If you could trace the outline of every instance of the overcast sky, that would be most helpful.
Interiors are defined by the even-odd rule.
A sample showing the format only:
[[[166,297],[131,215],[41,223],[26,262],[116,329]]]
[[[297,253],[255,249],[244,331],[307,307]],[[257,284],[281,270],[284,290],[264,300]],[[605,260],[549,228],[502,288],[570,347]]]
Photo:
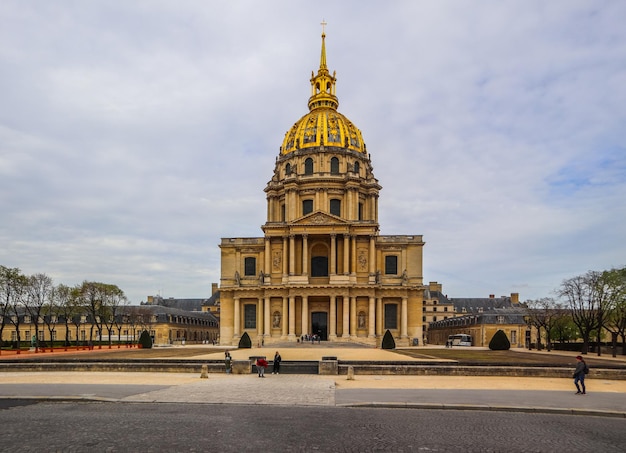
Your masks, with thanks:
[[[260,237],[266,218],[265,186],[271,177],[285,132],[307,111],[311,72],[319,69],[321,22],[325,19],[328,69],[337,72],[338,109],[361,129],[381,189],[379,204],[381,234],[422,234],[424,239],[424,282],[439,281],[448,297],[484,297],[519,292],[521,300],[550,296],[565,278],[626,264],[626,1],[486,1],[306,1],[4,0],[0,2],[0,264],[21,269],[24,274],[44,273],[69,286],[89,279],[118,285],[135,305],[150,295],[181,298],[208,297],[220,274],[221,237]]]

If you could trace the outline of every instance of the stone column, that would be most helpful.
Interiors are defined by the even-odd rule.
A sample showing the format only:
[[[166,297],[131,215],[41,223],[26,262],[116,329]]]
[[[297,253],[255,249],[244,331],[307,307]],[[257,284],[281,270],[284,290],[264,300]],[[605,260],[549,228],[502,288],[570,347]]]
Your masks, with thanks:
[[[295,306],[295,296],[291,295],[290,297],[289,295],[289,331],[288,338],[291,339],[295,340],[295,311],[296,313]]]
[[[270,276],[272,272],[271,263],[271,254],[270,239],[269,237],[265,237],[265,243],[264,270],[264,274],[268,276]]]
[[[350,337],[352,338],[356,338],[357,326],[356,300],[356,296],[354,296],[350,298]]]
[[[283,238],[283,254],[282,273],[285,277],[288,273],[288,245],[287,238],[285,235]]]
[[[370,238],[369,251],[369,273],[371,274],[375,274],[376,270],[376,255],[375,240],[375,236],[371,234]]]
[[[295,236],[290,234],[289,239],[289,274],[290,276],[295,275]]]
[[[336,273],[336,258],[337,254],[336,245],[336,234],[332,233],[331,236],[331,242],[330,263],[330,275],[335,275]]]
[[[349,275],[349,254],[350,256],[349,249],[349,240],[350,236],[346,234],[343,236],[344,246],[344,255],[343,274],[345,275]]]
[[[375,332],[376,310],[375,305],[375,299],[372,295],[369,298],[369,308],[368,312],[369,328],[368,336],[371,338],[375,338],[376,337]]]
[[[234,312],[234,328],[233,330],[234,334],[234,338],[238,339],[240,336],[241,331],[240,330],[240,300],[238,296],[237,295],[234,299],[234,304],[233,308]]]
[[[265,296],[265,301],[264,308],[265,312],[264,321],[265,326],[264,327],[264,335],[268,337],[271,337],[271,323],[270,302],[270,298],[269,296]]]
[[[303,246],[302,251],[302,275],[308,275],[308,235],[303,233],[302,238],[302,242]]]
[[[303,334],[308,332],[308,296],[303,294],[302,299],[302,305],[301,326],[301,333]]]
[[[348,297],[344,296],[343,296],[342,300],[343,306],[343,331],[342,338],[349,338],[349,321],[350,317],[349,313],[350,313],[349,301]]]
[[[408,303],[407,297],[402,297],[401,312],[401,330],[400,334],[401,338],[406,338],[407,336],[408,314]]]
[[[264,332],[264,302],[262,298],[258,298],[257,301],[257,335],[261,337],[263,336]]]
[[[282,337],[280,338],[286,339],[288,331],[287,332],[288,324],[288,301],[287,297],[283,296],[282,313],[281,319],[282,321],[281,330],[282,328]]]
[[[351,245],[350,274],[354,275],[355,273],[356,275],[356,250],[357,236],[352,234],[351,239]]]
[[[330,299],[330,318],[329,341],[333,341],[337,339],[336,331],[337,319],[336,314],[337,316],[336,307],[336,296],[331,294]]]
[[[383,335],[383,309],[382,298],[378,297],[376,300],[376,333],[379,337]]]

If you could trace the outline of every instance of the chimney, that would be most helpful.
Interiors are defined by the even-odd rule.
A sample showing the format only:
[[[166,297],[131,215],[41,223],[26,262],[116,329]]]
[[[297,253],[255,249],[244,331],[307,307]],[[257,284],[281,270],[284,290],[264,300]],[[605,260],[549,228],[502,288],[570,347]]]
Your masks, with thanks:
[[[218,290],[218,284],[216,283],[212,283],[212,290],[211,295],[214,295]]]
[[[495,295],[494,294],[490,294],[489,297],[490,299],[494,299],[495,297]]]
[[[519,304],[519,293],[511,293],[511,303],[514,304]]]

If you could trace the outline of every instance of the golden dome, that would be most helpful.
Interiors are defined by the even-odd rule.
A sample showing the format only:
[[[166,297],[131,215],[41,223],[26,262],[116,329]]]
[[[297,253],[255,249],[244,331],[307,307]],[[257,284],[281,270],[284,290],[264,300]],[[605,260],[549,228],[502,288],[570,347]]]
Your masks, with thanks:
[[[312,74],[311,80],[311,96],[308,102],[309,112],[297,121],[286,134],[281,147],[281,155],[285,155],[296,151],[323,146],[338,147],[366,154],[366,150],[360,130],[348,119],[342,114],[337,111],[339,103],[335,93],[336,76],[334,72],[331,76],[326,66],[325,33],[322,33],[322,45],[320,65],[317,75]]]

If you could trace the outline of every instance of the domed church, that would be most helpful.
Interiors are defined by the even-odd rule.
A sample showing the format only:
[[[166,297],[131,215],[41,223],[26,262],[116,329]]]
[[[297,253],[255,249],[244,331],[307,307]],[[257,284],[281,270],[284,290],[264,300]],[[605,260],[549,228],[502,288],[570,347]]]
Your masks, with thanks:
[[[326,59],[325,35],[322,31],[320,64],[316,74],[312,73],[308,111],[286,133],[277,157],[273,174],[265,189],[267,204],[267,221],[262,227],[264,237],[246,238],[221,238],[220,317],[220,344],[237,345],[242,335],[247,332],[254,344],[296,341],[306,336],[316,335],[328,342],[354,342],[379,345],[385,332],[390,330],[398,346],[412,344],[423,335],[422,311],[424,291],[422,272],[422,252],[424,243],[420,235],[380,236],[378,218],[379,181],[374,177],[371,158],[360,131],[348,118],[338,111],[339,103],[336,93],[336,74],[329,72]]]

